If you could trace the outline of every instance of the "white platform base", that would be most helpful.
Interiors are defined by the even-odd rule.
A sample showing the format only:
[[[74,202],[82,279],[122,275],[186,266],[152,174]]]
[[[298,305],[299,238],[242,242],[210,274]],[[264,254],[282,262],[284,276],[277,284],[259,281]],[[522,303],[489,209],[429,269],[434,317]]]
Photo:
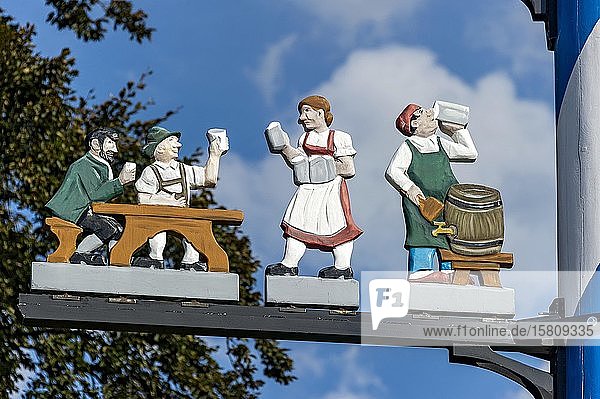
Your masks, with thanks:
[[[62,263],[34,262],[32,266],[32,275],[31,290],[36,291],[53,291],[75,293],[86,293],[128,295],[133,296],[179,298],[224,301],[239,301],[239,282],[238,275],[233,273],[201,272],[168,269],[158,270],[134,267],[100,266],[91,266],[78,264]]]
[[[265,290],[266,304],[275,305],[324,308],[343,309],[356,310],[359,306],[359,284],[357,280],[352,279],[348,280],[340,279],[325,279],[316,277],[300,276],[265,276]]]
[[[409,313],[441,313],[483,316],[495,316],[512,318],[515,313],[515,294],[513,289],[507,288],[498,288],[478,286],[464,286],[448,284],[424,283],[410,283]]]

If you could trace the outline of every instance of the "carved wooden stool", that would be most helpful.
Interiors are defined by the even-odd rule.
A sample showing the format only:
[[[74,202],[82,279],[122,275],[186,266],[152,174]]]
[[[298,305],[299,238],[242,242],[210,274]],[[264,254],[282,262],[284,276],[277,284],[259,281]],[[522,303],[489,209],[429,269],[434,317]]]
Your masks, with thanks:
[[[469,284],[471,272],[479,273],[482,279],[482,285],[490,287],[502,287],[498,271],[502,268],[510,269],[513,265],[514,261],[512,253],[501,253],[489,255],[475,256],[470,256],[460,255],[448,250],[440,249],[441,261],[450,261],[454,270],[452,284],[461,285]]]
[[[229,272],[229,263],[227,255],[215,240],[212,229],[212,223],[227,225],[240,225],[244,217],[243,211],[236,210],[204,209],[187,208],[159,205],[137,205],[102,203],[93,203],[92,208],[94,213],[104,214],[121,215],[125,217],[125,223],[123,235],[111,250],[109,264],[117,266],[130,266],[131,258],[136,249],[140,247],[150,238],[163,231],[171,231],[181,234],[193,245],[195,249],[206,257],[209,272]]]
[[[47,262],[56,263],[68,263],[70,258],[76,250],[76,243],[77,239],[84,229],[70,222],[57,217],[45,218],[45,223],[49,226],[51,230],[59,239],[59,245],[55,252],[51,254],[47,257]]]

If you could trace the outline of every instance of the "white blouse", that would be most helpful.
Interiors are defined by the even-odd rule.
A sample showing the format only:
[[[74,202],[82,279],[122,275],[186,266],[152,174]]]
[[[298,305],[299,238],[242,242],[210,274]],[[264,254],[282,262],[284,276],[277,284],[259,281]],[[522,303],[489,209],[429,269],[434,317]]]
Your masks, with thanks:
[[[403,142],[394,155],[386,171],[385,176],[389,183],[402,193],[406,193],[414,184],[407,175],[407,171],[412,161],[412,153],[406,141],[409,140],[419,152],[424,154],[438,152],[439,150],[437,135],[433,134],[425,139],[424,137],[412,136]],[[456,162],[474,162],[478,155],[476,148],[468,130],[462,129],[455,132],[452,136],[453,141],[440,138],[442,146],[451,161]]]

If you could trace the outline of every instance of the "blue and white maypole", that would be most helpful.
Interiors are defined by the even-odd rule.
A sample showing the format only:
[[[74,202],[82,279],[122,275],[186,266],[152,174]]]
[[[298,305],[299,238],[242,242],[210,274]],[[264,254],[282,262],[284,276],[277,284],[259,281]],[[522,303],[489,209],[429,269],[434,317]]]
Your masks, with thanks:
[[[559,281],[559,296],[565,298],[566,315],[581,315],[600,311],[600,292],[596,274],[600,260],[600,10],[600,0],[557,0],[556,8],[557,36],[555,47],[555,95],[557,122],[558,268],[560,272]],[[567,347],[565,361],[565,398],[600,398],[600,347],[595,346]]]
[[[566,316],[600,312],[600,281],[596,272],[600,263],[600,21],[600,0],[522,0],[530,10],[533,19],[545,22],[549,49],[555,52],[555,95],[557,134],[557,164],[558,266],[559,274],[559,296],[564,298]],[[582,398],[600,398],[600,346],[573,346],[566,349],[557,364],[556,375],[559,384],[556,388],[561,397],[569,399]]]

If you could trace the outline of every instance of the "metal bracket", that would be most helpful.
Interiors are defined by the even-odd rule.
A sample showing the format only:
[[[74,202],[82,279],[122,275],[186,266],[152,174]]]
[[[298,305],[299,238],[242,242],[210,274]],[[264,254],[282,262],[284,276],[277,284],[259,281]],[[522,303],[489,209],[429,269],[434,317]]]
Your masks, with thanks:
[[[413,319],[435,320],[439,320],[440,318],[440,316],[434,315],[429,314],[429,313],[424,312],[422,313],[414,313],[410,314]]]
[[[209,304],[194,300],[181,303],[172,301],[139,299],[133,303],[124,298],[111,299],[88,296],[79,297],[41,294],[20,294],[18,306],[25,324],[44,327],[98,329],[107,330],[273,339],[358,344],[362,342],[375,342],[384,345],[423,346],[448,349],[450,362],[475,366],[500,374],[520,384],[537,398],[546,399],[557,397],[560,390],[565,388],[561,374],[556,371],[564,361],[565,355],[564,348],[546,345],[544,339],[525,338],[521,340],[491,339],[474,346],[469,340],[459,342],[446,338],[430,339],[425,343],[416,338],[424,327],[451,327],[467,322],[481,328],[492,323],[504,328],[518,327],[519,323],[548,322],[585,322],[592,317],[600,318],[600,313],[565,317],[564,299],[556,298],[547,311],[533,318],[510,320],[492,317],[470,317],[422,313],[410,314],[404,319],[391,319],[383,322],[379,334],[371,333],[371,314],[367,312],[334,312],[329,310],[286,307],[247,306],[215,303]],[[549,373],[504,356],[498,352],[521,353],[551,362]]]
[[[278,308],[279,312],[290,313],[306,313],[307,308],[302,308],[291,306],[287,307],[280,307]]]
[[[209,304],[202,302],[201,302],[194,300],[190,300],[192,301],[187,301],[181,302],[181,306],[183,307],[202,308],[209,308]]]
[[[349,315],[356,316],[357,314],[357,312],[353,310],[341,309],[331,309],[333,310],[329,310],[329,314],[332,315]]]
[[[137,299],[133,298],[123,297],[111,297],[106,301],[109,303],[128,304],[135,304],[137,303]]]
[[[450,363],[464,364],[482,368],[496,373],[515,381],[526,389],[537,399],[552,399],[559,396],[556,389],[560,389],[560,384],[556,384],[556,367],[563,348],[552,346],[518,346],[514,347],[508,346],[454,346],[449,349],[449,359]],[[547,312],[540,312],[538,317],[519,320],[528,322],[541,321],[556,321],[565,319],[565,303],[564,298],[554,298]],[[509,351],[515,353],[520,353],[546,360],[550,362],[550,373],[509,358],[498,353],[495,351]]]
[[[76,296],[66,293],[64,294],[60,294],[52,295],[52,300],[75,301],[81,301],[81,297],[80,296]]]
[[[533,21],[539,21],[544,22],[546,34],[547,47],[549,51],[554,51],[556,42],[558,35],[557,6],[557,0],[521,0],[529,10]]]
[[[561,318],[565,318],[566,314],[565,307],[565,299],[561,297],[557,297],[559,298],[555,298],[549,307],[549,314]]]
[[[469,365],[482,368],[496,373],[515,381],[526,389],[537,399],[550,399],[554,398],[553,380],[554,379],[552,374],[501,355],[497,353],[488,346],[454,346],[449,349],[449,362],[459,364]]]

